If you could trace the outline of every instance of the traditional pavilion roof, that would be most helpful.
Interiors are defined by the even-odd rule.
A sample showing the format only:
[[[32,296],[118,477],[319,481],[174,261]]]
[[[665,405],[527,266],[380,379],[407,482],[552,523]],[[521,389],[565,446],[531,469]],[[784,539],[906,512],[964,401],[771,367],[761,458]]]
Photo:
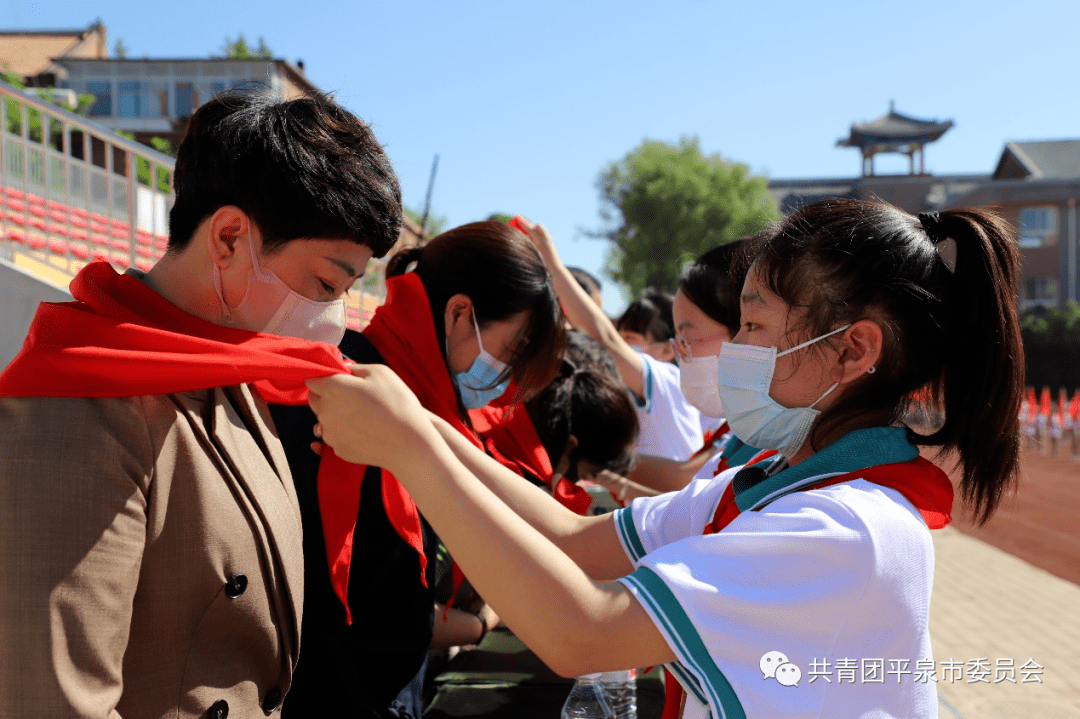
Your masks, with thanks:
[[[928,143],[938,139],[953,126],[953,121],[924,120],[908,116],[898,112],[890,105],[890,111],[885,115],[869,122],[852,124],[849,138],[838,140],[837,145],[848,147],[893,146]]]

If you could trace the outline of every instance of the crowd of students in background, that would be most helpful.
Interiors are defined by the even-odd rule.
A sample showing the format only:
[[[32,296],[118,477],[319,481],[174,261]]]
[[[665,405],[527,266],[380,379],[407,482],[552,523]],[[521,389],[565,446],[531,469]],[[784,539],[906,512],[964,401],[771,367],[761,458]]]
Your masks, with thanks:
[[[1027,387],[1024,400],[1021,404],[1019,415],[1027,450],[1060,457],[1068,457],[1074,462],[1080,462],[1080,393],[1080,389],[1075,390],[1070,400],[1066,388],[1060,388],[1056,399],[1052,398],[1051,388],[1045,386],[1037,397],[1035,387]]]

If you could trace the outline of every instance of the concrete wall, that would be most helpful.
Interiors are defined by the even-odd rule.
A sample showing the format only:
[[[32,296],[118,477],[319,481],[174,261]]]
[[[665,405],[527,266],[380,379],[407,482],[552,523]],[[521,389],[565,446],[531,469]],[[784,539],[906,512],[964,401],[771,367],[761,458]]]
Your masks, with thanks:
[[[71,301],[72,297],[66,288],[40,278],[14,265],[4,258],[0,258],[0,368],[5,367],[21,349],[31,321],[40,302],[58,302]]]

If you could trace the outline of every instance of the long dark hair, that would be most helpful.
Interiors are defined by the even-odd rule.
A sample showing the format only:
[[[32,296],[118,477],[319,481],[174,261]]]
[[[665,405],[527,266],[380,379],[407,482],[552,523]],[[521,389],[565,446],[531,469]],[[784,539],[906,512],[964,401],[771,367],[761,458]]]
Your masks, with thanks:
[[[886,203],[843,199],[814,203],[787,217],[775,231],[754,242],[749,252],[755,277],[791,307],[806,311],[799,335],[818,336],[861,319],[871,319],[880,325],[884,339],[877,370],[848,385],[833,406],[821,413],[809,439],[815,449],[858,427],[900,423],[909,404],[924,396],[944,413],[944,425],[926,436],[907,430],[915,444],[938,446],[943,454],[956,451],[962,469],[961,496],[979,521],[985,523],[1017,476],[1020,441],[1018,412],[1024,384],[1023,350],[1016,307],[1019,254],[1010,226],[997,215],[984,209],[958,209],[914,217]],[[955,269],[948,267],[937,244],[955,247]],[[817,352],[832,339],[814,345]]]
[[[386,272],[387,278],[402,274],[416,261],[415,273],[421,280],[428,295],[439,345],[445,355],[445,331],[443,320],[446,306],[452,296],[462,294],[471,298],[477,321],[481,328],[493,321],[505,320],[523,311],[529,311],[529,318],[523,334],[524,342],[516,348],[501,379],[511,377],[516,381],[520,397],[525,398],[540,390],[554,377],[565,345],[566,336],[560,307],[548,273],[538,252],[521,232],[504,223],[487,221],[467,224],[441,234],[424,246],[400,251],[390,259]]]

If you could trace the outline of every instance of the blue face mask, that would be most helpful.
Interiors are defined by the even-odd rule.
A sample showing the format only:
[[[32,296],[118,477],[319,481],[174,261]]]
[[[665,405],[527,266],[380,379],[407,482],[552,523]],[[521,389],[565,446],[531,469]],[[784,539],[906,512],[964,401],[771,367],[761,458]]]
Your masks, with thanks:
[[[782,352],[777,352],[777,348],[724,342],[718,358],[718,393],[726,413],[726,419],[736,437],[747,444],[760,449],[774,449],[788,458],[802,447],[816,418],[821,412],[813,407],[835,389],[839,383],[834,384],[809,407],[786,408],[770,397],[769,392],[777,358],[796,351],[844,330],[851,325],[844,326]]]
[[[485,406],[505,392],[509,384],[509,378],[495,384],[506,368],[506,364],[498,360],[484,349],[475,313],[472,311],[472,320],[480,349],[479,354],[468,371],[457,373],[455,379],[460,392],[464,406],[468,409],[478,409]]]

